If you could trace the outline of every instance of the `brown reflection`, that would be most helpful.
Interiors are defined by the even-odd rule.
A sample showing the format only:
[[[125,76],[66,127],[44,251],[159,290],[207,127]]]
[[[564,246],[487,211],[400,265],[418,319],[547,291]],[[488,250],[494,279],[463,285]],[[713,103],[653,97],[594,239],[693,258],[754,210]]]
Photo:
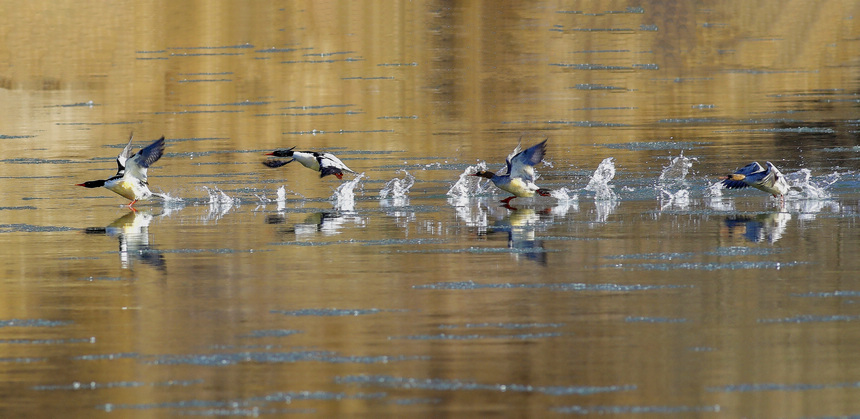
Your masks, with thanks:
[[[122,268],[131,269],[135,263],[142,263],[156,268],[161,271],[166,271],[166,264],[163,255],[151,245],[150,240],[149,226],[155,216],[147,209],[130,212],[115,220],[106,227],[89,227],[85,229],[86,234],[103,235],[117,239],[119,244],[119,257]]]
[[[714,386],[744,383],[855,383],[859,336],[854,321],[760,324],[757,319],[817,313],[857,315],[853,299],[796,295],[856,289],[858,241],[853,213],[789,223],[786,234],[766,233],[780,260],[810,262],[775,272],[622,269],[604,257],[622,254],[706,253],[722,246],[750,246],[774,220],[725,220],[706,211],[659,216],[648,198],[595,203],[547,222],[545,240],[511,214],[509,235],[498,234],[514,248],[553,246],[553,255],[525,253],[528,264],[506,254],[445,253],[475,246],[474,228],[439,197],[462,169],[424,170],[425,165],[500,162],[520,137],[549,138],[551,166],[537,168],[548,180],[578,188],[585,185],[583,172],[614,156],[620,176],[640,189],[658,175],[660,159],[678,150],[599,146],[609,143],[695,142],[696,175],[707,178],[752,160],[774,160],[791,167],[856,169],[859,2],[576,2],[336,1],[250,2],[36,2],[0,2],[0,190],[3,194],[2,268],[2,320],[22,317],[72,320],[63,331],[1,328],[4,340],[45,335],[95,336],[95,342],[77,346],[1,343],[10,397],[0,405],[30,415],[91,417],[95,405],[212,401],[236,404],[279,391],[386,392],[385,400],[320,399],[292,401],[325,416],[493,416],[546,417],[554,406],[721,406],[726,415],[767,417],[852,415],[860,410],[853,388],[745,393],[713,392]],[[107,227],[92,228],[84,246],[78,233],[27,231],[16,226],[81,227],[114,218],[115,208],[65,185],[103,168],[104,148],[118,146],[131,128],[146,138],[165,134],[168,154],[148,174],[166,192],[198,203],[204,186],[246,197],[284,183],[310,207],[331,195],[332,186],[309,171],[263,171],[261,151],[285,147],[336,149],[350,167],[370,173],[367,194],[404,165],[415,165],[415,222],[395,222],[372,213],[358,221],[321,210],[269,221],[293,226],[292,230],[266,224],[247,201],[217,216],[189,215],[162,220],[156,247],[147,227],[158,214],[125,214]],[[350,374],[377,374],[537,386],[636,386],[634,391],[558,396],[537,392],[389,389],[342,386],[333,378]],[[232,365],[154,365],[155,356],[248,351],[289,351],[297,348],[331,351],[348,356],[399,355],[430,357],[400,362],[242,362]],[[407,341],[388,337],[439,333],[439,327],[474,323],[561,324],[562,336],[550,338]],[[333,307],[403,310],[362,317],[283,319],[271,310]],[[683,286],[639,292],[578,292],[504,286],[561,283]],[[32,386],[73,382],[122,383],[141,380],[142,388],[37,393]],[[113,276],[117,268],[144,281],[81,286],[78,277]],[[470,281],[499,287],[472,290],[418,289],[413,286]],[[121,263],[91,258],[93,249],[116,238]],[[331,246],[281,246],[278,240],[317,240],[327,232],[341,234]],[[78,354],[141,353],[141,358],[80,362]],[[301,329],[295,336],[252,340],[250,330]],[[155,416],[202,413],[166,407],[119,410]],[[359,245],[416,238],[436,239],[427,247]],[[682,323],[626,323],[627,316],[682,318]],[[401,405],[394,399],[441,398],[439,405]],[[202,386],[174,387],[152,384],[200,377]],[[46,356],[41,364],[14,362],[14,356]],[[172,250],[170,270],[160,250]],[[395,155],[356,154],[352,151],[391,152]]]

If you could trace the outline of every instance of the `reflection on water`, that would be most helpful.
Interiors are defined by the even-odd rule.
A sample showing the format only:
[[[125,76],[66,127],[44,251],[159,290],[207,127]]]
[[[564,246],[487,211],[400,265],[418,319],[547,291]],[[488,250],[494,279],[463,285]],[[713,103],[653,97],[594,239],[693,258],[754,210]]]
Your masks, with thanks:
[[[754,243],[758,242],[775,243],[782,237],[786,230],[787,224],[792,218],[791,214],[787,212],[772,212],[753,216],[737,215],[726,217],[725,223],[729,236],[736,235],[742,236],[747,240]]]
[[[164,256],[150,244],[149,226],[155,216],[148,210],[142,210],[131,212],[115,220],[106,227],[90,227],[85,230],[86,234],[103,234],[118,240],[120,261],[123,269],[130,269],[134,262],[140,262],[154,267],[160,270],[165,270],[166,266]]]
[[[708,4],[653,2],[627,5],[601,1],[571,4],[464,2],[216,2],[202,6],[186,3],[37,2],[0,4],[4,41],[0,46],[0,191],[0,248],[4,275],[0,283],[0,365],[5,377],[2,417],[201,416],[435,417],[670,414],[684,416],[720,413],[729,417],[848,417],[860,414],[857,392],[858,251],[857,71],[860,4],[852,2],[791,3],[760,1]],[[104,169],[130,129],[144,137],[166,135],[169,151],[149,173],[168,199],[128,211],[108,196],[83,194],[70,184]],[[519,138],[550,139],[539,181],[553,196],[499,203],[499,189],[469,173],[499,167],[511,145]],[[723,192],[718,176],[749,161],[773,161],[793,186],[784,206],[756,191]],[[307,170],[265,170],[264,152],[293,146],[333,153],[361,174],[343,181]]]

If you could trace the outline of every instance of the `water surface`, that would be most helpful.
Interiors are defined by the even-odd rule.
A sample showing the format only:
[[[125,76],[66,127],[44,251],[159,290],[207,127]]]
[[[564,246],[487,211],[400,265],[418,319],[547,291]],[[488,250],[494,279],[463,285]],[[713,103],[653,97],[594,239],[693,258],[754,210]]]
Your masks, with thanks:
[[[795,5],[765,1],[703,8],[686,4],[596,2],[571,6],[542,1],[500,8],[493,2],[458,5],[432,1],[399,4],[302,2],[280,5],[257,3],[103,5],[91,3],[0,6],[6,42],[0,49],[0,145],[0,247],[3,253],[0,314],[0,411],[4,417],[318,416],[327,417],[625,416],[834,417],[860,415],[860,370],[857,366],[858,234],[857,6],[841,4]],[[171,198],[126,208],[124,199],[106,190],[77,188],[74,183],[108,177],[130,131],[138,149],[164,134],[167,152],[149,171],[150,186]],[[555,190],[554,197],[498,203],[506,194],[468,175],[479,167],[497,171],[521,138],[525,147],[549,137],[546,162],[538,168],[540,185]],[[784,203],[757,190],[720,190],[718,178],[752,161],[775,163],[795,187]],[[274,170],[261,165],[267,151],[290,147],[333,152],[360,175],[324,179],[295,163]]]

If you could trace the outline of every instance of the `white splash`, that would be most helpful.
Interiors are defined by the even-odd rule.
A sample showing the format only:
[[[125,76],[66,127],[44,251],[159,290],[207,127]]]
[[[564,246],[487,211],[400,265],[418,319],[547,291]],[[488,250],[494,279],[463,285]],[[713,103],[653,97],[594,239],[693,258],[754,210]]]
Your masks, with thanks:
[[[351,180],[342,183],[334,192],[330,199],[334,204],[335,208],[342,211],[353,211],[355,206],[355,189],[365,177],[364,171]]]
[[[661,210],[672,207],[683,210],[688,209],[690,204],[689,191],[686,189],[681,189],[674,193],[664,189],[659,189],[660,194],[659,199],[661,206]]]
[[[209,199],[208,201],[209,207],[208,219],[219,219],[231,210],[235,206],[240,206],[240,199],[231,197],[221,190],[216,187],[209,188],[203,185],[203,189],[207,192]]]
[[[790,186],[790,190],[786,195],[787,200],[805,199],[812,200],[823,200],[831,198],[831,194],[826,190],[832,185],[842,178],[840,174],[835,172],[826,176],[823,180],[817,181],[813,180],[809,169],[804,168],[796,172],[786,175],[785,177]]]
[[[663,168],[654,187],[658,190],[658,199],[661,205],[661,210],[669,207],[673,207],[681,209],[686,209],[690,206],[689,190],[687,189],[686,178],[693,164],[694,159],[685,157],[682,152],[680,155],[671,159],[668,165]]]
[[[276,192],[276,198],[277,210],[280,211],[285,210],[286,192],[285,186],[281,185]]]
[[[410,189],[415,183],[415,177],[413,176],[405,170],[399,170],[404,173],[404,178],[394,178],[387,182],[384,187],[380,190],[379,194],[380,200],[384,200],[390,197],[394,206],[406,206],[409,204],[408,193]]]
[[[460,174],[458,181],[451,187],[447,193],[448,196],[456,198],[459,197],[470,197],[479,195],[485,191],[485,188],[481,186],[480,177],[470,176],[481,170],[486,170],[486,162],[480,162],[476,165],[467,167],[462,174]]]
[[[668,165],[663,168],[658,179],[658,183],[675,183],[684,181],[689,172],[692,167],[693,162],[697,159],[685,157],[682,151],[680,155],[671,159]]]
[[[709,185],[706,189],[704,195],[706,197],[718,198],[723,196],[723,186],[721,181],[719,181]]]
[[[613,161],[614,157],[608,157],[601,162],[593,174],[589,182],[584,189],[590,191],[595,192],[595,200],[616,200],[616,195],[613,190],[614,186],[608,184],[615,177],[615,166]]]

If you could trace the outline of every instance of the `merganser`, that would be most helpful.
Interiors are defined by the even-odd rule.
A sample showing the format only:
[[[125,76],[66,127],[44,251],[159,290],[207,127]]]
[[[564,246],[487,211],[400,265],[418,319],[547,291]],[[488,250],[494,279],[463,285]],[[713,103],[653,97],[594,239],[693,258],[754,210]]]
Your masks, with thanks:
[[[485,170],[481,170],[471,175],[485,178],[491,180],[497,187],[514,195],[503,200],[501,202],[507,204],[516,197],[532,197],[536,194],[543,196],[550,196],[550,190],[541,188],[534,183],[535,177],[534,166],[542,162],[546,149],[546,140],[522,151],[520,143],[506,159],[506,174],[499,175]]]
[[[343,176],[343,172],[348,172],[354,174],[358,174],[349,168],[338,158],[331,153],[323,152],[301,151],[293,151],[294,147],[287,149],[279,149],[265,155],[280,157],[289,157],[291,160],[268,160],[262,163],[269,167],[275,168],[283,166],[293,161],[299,161],[303,166],[320,173],[320,178],[330,175],[334,175],[341,180]]]
[[[779,197],[784,204],[785,195],[790,188],[782,173],[769,161],[766,164],[767,168],[762,167],[758,162],[753,162],[731,174],[723,178],[722,184],[728,189],[741,189],[750,186],[771,194],[775,197]]]
[[[162,196],[149,191],[147,177],[147,169],[162,156],[165,145],[165,140],[163,136],[148,146],[133,154],[131,152],[133,133],[129,137],[128,143],[116,159],[118,170],[115,175],[105,180],[97,180],[84,182],[76,185],[91,188],[104,187],[132,201],[127,206],[132,209],[134,204],[140,200],[146,200],[154,196]]]

